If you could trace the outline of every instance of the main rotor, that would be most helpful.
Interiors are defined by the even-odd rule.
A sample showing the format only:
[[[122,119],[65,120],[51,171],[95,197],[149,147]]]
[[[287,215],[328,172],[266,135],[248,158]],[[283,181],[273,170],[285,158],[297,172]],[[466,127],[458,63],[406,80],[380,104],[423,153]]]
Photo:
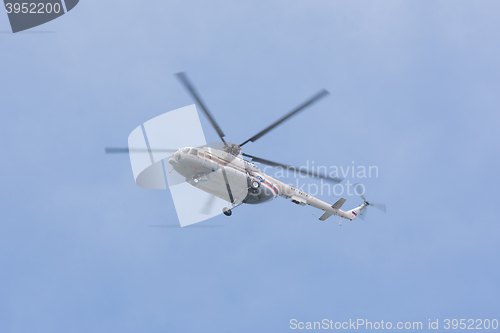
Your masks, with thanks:
[[[331,177],[326,174],[306,170],[302,167],[300,168],[272,161],[247,154],[242,152],[242,147],[249,142],[254,142],[288,120],[330,93],[327,90],[323,89],[289,112],[256,134],[240,144],[229,143],[224,139],[225,135],[221,128],[203,101],[193,85],[189,80],[184,72],[175,74],[185,88],[201,109],[208,119],[214,129],[223,143],[223,150],[229,154],[236,156],[240,155],[250,158],[252,162],[256,162],[286,169],[293,170],[300,173],[320,178],[337,183],[343,180],[336,177]],[[144,151],[143,149],[113,148],[106,148],[106,153],[129,153],[137,151]],[[171,149],[163,149],[163,151],[176,151]],[[153,151],[151,148],[146,151]]]
[[[225,151],[230,154],[237,156],[241,154],[241,148],[239,145],[232,143],[225,143],[223,147],[224,151]]]
[[[241,151],[241,147],[250,142],[254,142],[277,127],[278,126],[315,102],[329,94],[327,90],[323,89],[300,105],[289,112],[279,119],[239,145],[233,144],[229,144],[224,140],[225,135],[213,116],[204,103],[193,85],[189,80],[184,72],[181,72],[176,74],[176,75],[180,81],[205,114],[222,141],[223,141],[225,146],[224,148],[226,152],[233,154],[239,154]]]
[[[292,169],[298,172],[338,183],[342,181],[342,179],[335,177],[329,177],[328,175],[310,171],[292,166],[272,161],[247,154],[241,152],[243,146],[249,142],[254,142],[288,120],[314,103],[329,94],[328,90],[323,89],[289,112],[250,138],[238,145],[233,143],[229,143],[223,138],[226,136],[207,107],[196,90],[194,86],[189,80],[184,72],[175,74],[191,96],[196,102],[207,117],[213,127],[224,144],[223,150],[228,153],[236,156],[240,154],[251,159],[251,161],[266,164],[271,166],[280,167],[288,169]]]

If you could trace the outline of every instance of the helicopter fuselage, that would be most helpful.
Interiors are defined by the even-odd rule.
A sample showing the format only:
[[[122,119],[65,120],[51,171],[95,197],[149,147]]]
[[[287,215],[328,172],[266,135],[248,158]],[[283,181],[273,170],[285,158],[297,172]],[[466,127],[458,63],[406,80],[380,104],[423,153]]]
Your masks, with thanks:
[[[357,216],[357,212],[362,206],[347,212],[331,205],[304,192],[263,173],[256,165],[241,158],[224,151],[208,147],[198,148],[186,147],[178,150],[169,160],[174,170],[184,177],[188,183],[208,193],[227,201],[232,205],[247,204],[258,204],[268,202],[280,196],[302,206],[308,205],[324,211],[325,219],[332,215],[336,215],[351,220]]]

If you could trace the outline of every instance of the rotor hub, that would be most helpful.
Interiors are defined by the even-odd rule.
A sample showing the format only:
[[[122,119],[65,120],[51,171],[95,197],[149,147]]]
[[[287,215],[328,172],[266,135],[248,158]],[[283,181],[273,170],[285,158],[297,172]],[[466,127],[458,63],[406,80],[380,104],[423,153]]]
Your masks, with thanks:
[[[240,154],[241,152],[241,148],[239,145],[232,143],[227,145],[226,145],[223,147],[226,152],[228,153],[236,156]]]

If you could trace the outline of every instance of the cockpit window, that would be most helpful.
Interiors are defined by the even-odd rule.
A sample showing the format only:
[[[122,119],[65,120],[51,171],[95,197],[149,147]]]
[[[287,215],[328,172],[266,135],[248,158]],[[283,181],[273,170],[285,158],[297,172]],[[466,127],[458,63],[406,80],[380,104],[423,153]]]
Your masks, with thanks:
[[[183,152],[188,153],[189,153],[190,148],[189,150],[189,148],[185,148],[183,151]]]
[[[198,155],[198,150],[194,148],[193,147],[190,151],[191,154],[194,155]]]

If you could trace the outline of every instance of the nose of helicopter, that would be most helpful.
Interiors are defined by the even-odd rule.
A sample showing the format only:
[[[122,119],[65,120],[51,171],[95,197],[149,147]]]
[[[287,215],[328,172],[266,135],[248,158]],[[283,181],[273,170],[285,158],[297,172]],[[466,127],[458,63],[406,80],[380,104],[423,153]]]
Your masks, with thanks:
[[[171,165],[176,166],[174,165],[179,165],[179,162],[182,158],[184,154],[187,154],[184,152],[185,148],[179,148],[172,156],[168,161]]]

